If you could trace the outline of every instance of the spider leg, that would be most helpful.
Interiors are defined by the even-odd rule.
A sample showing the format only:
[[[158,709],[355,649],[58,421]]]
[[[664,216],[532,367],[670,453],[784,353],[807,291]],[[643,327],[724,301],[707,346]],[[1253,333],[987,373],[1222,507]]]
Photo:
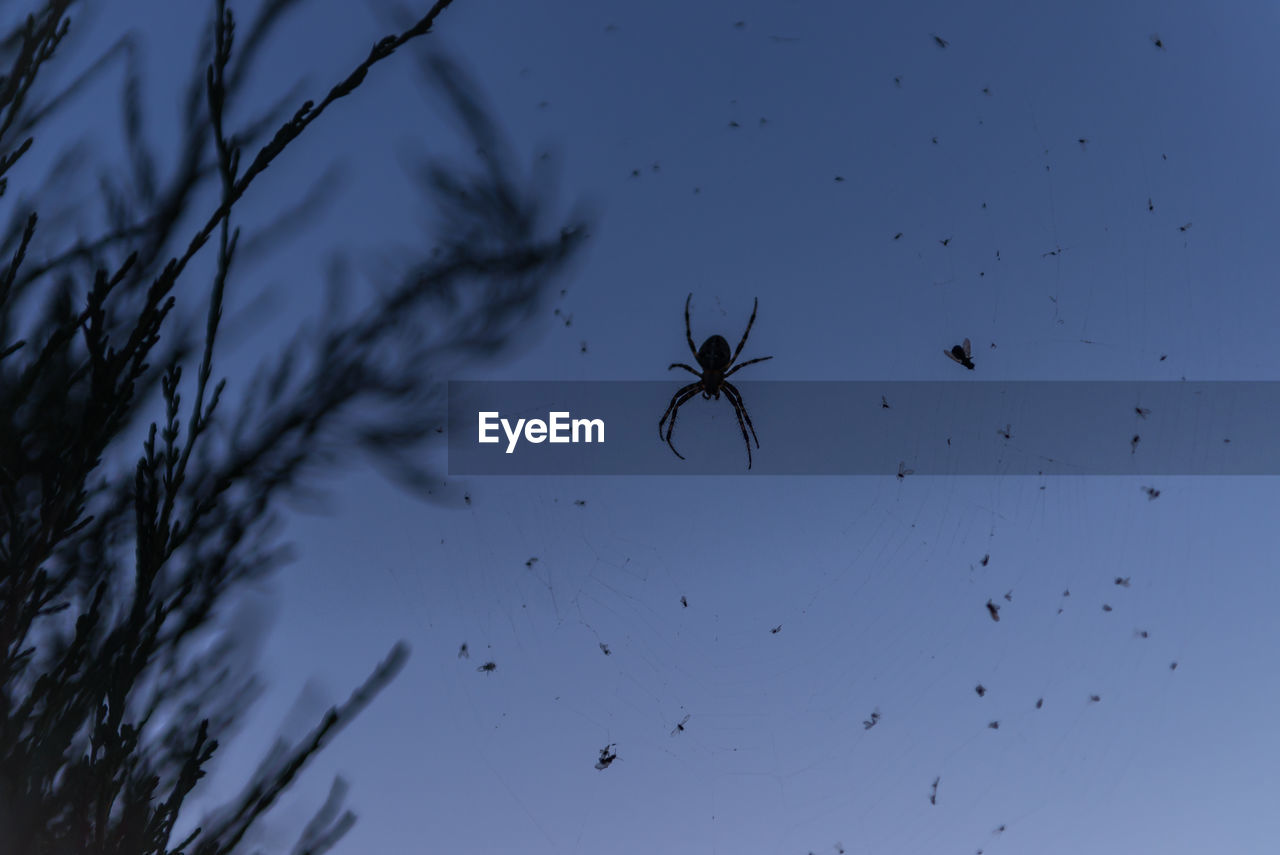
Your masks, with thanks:
[[[744,346],[746,342],[755,319],[758,306],[758,298],[756,298],[753,306],[753,310],[746,329],[743,336],[734,352],[730,362],[731,365],[737,358]]]
[[[691,334],[690,315],[690,304],[692,295],[691,291],[687,298],[685,309],[686,337],[689,348],[696,361],[698,352]]]
[[[668,445],[678,458],[685,459],[675,448],[672,442],[672,437],[679,408],[698,393],[701,386],[700,382],[686,387],[677,393],[678,400],[674,400],[669,407],[670,413],[670,421],[667,428],[665,439]]]
[[[673,396],[659,423],[659,435],[660,439],[664,439],[663,427],[668,418],[672,416],[675,410],[688,398],[693,396],[701,387],[701,381],[689,384],[679,389]]]
[[[732,384],[727,382],[722,385],[726,388],[726,395],[731,394],[741,408],[746,425],[750,429],[752,437],[756,443],[758,449],[760,445],[755,433],[754,428],[744,402],[740,391]]]
[[[697,371],[687,364],[681,363],[674,363],[669,366],[669,370],[676,368],[682,368],[700,377],[701,377],[701,373]]]
[[[724,389],[727,397],[734,409],[748,452],[748,469],[751,469],[753,464],[751,448],[751,440],[748,436],[747,428],[743,421],[745,416],[746,424],[750,424],[750,418],[747,414],[739,392],[730,383],[724,383]],[[751,437],[755,437],[754,427],[751,426]],[[759,446],[758,437],[756,439],[757,449]]]
[[[765,357],[755,358],[739,364],[734,367],[724,374],[724,377],[727,377],[743,367],[756,363],[768,360],[774,358],[771,356],[767,356]]]

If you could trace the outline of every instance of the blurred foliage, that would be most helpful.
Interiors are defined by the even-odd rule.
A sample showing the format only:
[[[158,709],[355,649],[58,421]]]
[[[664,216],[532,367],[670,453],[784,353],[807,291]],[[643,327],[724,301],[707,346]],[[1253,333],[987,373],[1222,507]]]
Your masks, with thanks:
[[[244,33],[223,0],[215,1],[205,43],[198,46],[172,150],[147,130],[135,36],[102,48],[68,84],[42,86],[82,4],[51,0],[0,37],[0,298],[0,852],[80,855],[244,852],[249,831],[306,764],[397,672],[408,652],[397,644],[347,702],[333,707],[301,742],[280,741],[234,801],[206,815],[186,840],[176,840],[175,828],[217,749],[260,688],[249,667],[253,629],[234,619],[232,594],[278,567],[287,554],[276,540],[276,503],[359,448],[424,496],[440,476],[415,462],[445,422],[442,372],[455,361],[495,355],[508,345],[579,248],[586,233],[582,214],[547,228],[549,188],[523,180],[476,90],[456,64],[437,55],[423,65],[470,135],[478,165],[422,164],[423,194],[438,207],[439,237],[362,311],[346,310],[342,294],[352,287],[339,260],[332,265],[329,309],[321,329],[300,334],[252,378],[231,415],[213,371],[225,293],[244,254],[234,218],[254,182],[333,103],[360,88],[370,68],[429,31],[449,2],[442,0],[403,31],[378,42],[353,71],[315,103],[287,91],[272,110],[230,129],[227,109],[251,85],[250,67],[299,0],[266,0]],[[106,68],[124,65],[122,124],[128,160],[96,182],[107,215],[92,237],[71,236],[66,213],[77,204],[58,181],[16,200],[6,181],[43,140],[39,134]],[[355,820],[342,806],[347,785],[339,779],[292,851],[317,854],[330,848]],[[247,237],[261,244],[287,238],[328,178],[321,175],[277,226]],[[191,284],[190,261],[201,251],[216,256],[208,289]],[[202,299],[204,326],[177,318],[178,281],[183,299]],[[68,144],[52,172],[70,175],[82,142]]]

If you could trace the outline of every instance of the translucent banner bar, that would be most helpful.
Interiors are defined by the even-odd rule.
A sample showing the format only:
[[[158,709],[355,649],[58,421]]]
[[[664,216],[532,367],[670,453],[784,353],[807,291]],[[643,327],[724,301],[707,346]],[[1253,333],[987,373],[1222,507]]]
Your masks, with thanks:
[[[1280,382],[991,382],[973,381],[741,382],[742,425],[728,394],[708,400],[696,392],[679,407],[671,442],[684,460],[669,447],[659,422],[683,384],[676,382],[450,382],[449,387],[449,473],[455,475],[882,475],[922,476],[1003,474],[1136,475],[1280,475],[1277,418],[1280,414]],[[749,457],[743,431],[748,418],[760,445],[751,440]]]

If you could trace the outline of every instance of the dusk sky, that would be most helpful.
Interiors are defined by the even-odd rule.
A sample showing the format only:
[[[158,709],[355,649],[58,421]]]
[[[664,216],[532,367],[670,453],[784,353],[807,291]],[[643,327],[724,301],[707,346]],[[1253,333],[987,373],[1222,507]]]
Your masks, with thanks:
[[[1280,642],[1276,479],[1262,476],[779,476],[481,477],[448,480],[437,503],[419,501],[356,456],[329,482],[329,510],[291,509],[283,532],[297,558],[247,602],[273,616],[261,663],[271,686],[211,777],[211,793],[231,794],[293,711],[304,728],[348,694],[400,638],[413,647],[406,670],[318,759],[265,825],[260,847],[282,852],[340,773],[360,818],[338,853],[888,853],[1275,852]],[[555,169],[562,215],[586,202],[597,218],[580,260],[549,294],[541,319],[503,359],[451,369],[450,379],[685,382],[684,299],[692,292],[693,337],[738,339],[758,298],[758,316],[741,358],[774,357],[734,376],[752,408],[752,381],[1277,380],[1275,272],[1280,8],[1273,3],[1061,3],[607,2],[455,0],[429,36],[376,68],[360,91],[328,112],[245,200],[242,227],[272,219],[332,164],[345,168],[333,204],[283,250],[233,275],[227,319],[266,288],[276,301],[256,330],[227,338],[216,371],[229,378],[229,397],[321,303],[329,255],[344,252],[364,289],[379,290],[389,247],[429,245],[431,218],[406,170],[417,156],[467,153],[419,66],[431,48],[448,52],[475,78],[524,169]],[[265,106],[305,75],[303,98],[320,96],[401,20],[386,6],[315,0],[289,19],[256,72]],[[106,33],[137,27],[148,65],[150,117],[161,145],[207,4],[134,1],[131,15],[86,21]],[[680,413],[681,450],[745,454],[731,406],[695,397]],[[1191,408],[1177,417],[1256,423],[1256,415]],[[969,373],[941,352],[968,337],[977,369]],[[762,462],[776,440],[763,426],[788,414],[764,411],[756,419]],[[116,115],[108,81],[101,120]],[[443,445],[421,453],[444,467]],[[618,759],[594,768],[605,745]]]

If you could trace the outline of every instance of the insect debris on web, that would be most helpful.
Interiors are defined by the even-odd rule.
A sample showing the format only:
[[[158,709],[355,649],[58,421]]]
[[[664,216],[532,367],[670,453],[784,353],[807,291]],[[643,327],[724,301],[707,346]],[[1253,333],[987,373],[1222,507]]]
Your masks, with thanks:
[[[609,767],[613,761],[617,759],[617,753],[611,753],[610,749],[617,746],[611,743],[600,750],[599,758],[594,767],[598,770],[603,770]]]
[[[967,337],[961,345],[955,345],[949,350],[944,350],[944,354],[957,363],[962,365],[970,370],[974,370],[976,366],[971,358],[971,342]]]

